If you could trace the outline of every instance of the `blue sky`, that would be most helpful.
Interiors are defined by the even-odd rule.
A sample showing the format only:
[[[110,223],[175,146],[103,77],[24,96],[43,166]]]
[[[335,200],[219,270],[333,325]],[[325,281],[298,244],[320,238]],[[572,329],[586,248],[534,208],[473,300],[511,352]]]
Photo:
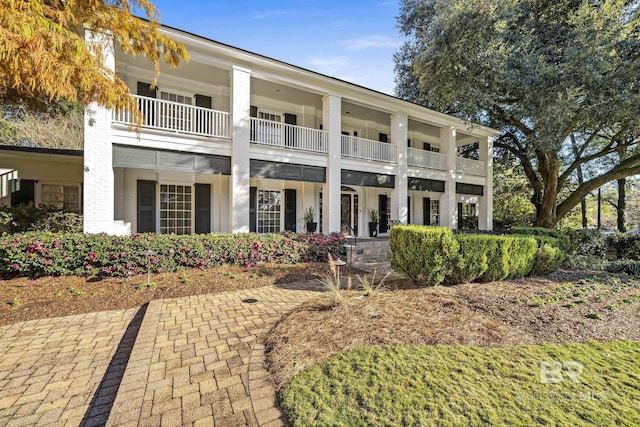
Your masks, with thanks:
[[[393,66],[393,54],[402,43],[396,25],[396,17],[398,13],[398,0],[361,1],[305,0],[256,2],[252,1],[223,1],[217,2],[195,1],[157,0],[153,2],[159,9],[162,23],[244,49],[393,95],[394,89]]]

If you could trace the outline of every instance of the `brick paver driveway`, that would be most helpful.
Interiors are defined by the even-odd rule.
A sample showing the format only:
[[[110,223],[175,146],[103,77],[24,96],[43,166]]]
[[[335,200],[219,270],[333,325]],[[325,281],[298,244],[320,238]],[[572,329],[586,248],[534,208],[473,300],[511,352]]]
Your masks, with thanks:
[[[97,313],[18,323],[0,328],[0,425],[91,425],[196,426],[282,425],[281,416],[264,364],[263,338],[268,329],[287,312],[314,295],[313,286],[270,287],[155,301],[140,309]]]

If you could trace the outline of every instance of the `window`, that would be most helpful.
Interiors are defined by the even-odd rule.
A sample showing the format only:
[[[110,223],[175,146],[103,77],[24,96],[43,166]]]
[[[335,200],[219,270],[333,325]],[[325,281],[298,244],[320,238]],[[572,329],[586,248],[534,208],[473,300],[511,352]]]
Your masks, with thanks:
[[[76,185],[42,184],[41,187],[41,205],[46,206],[52,206],[60,209],[80,211],[80,187]]]
[[[476,204],[474,203],[463,203],[462,208],[463,206],[463,216],[468,217],[473,217],[477,216],[476,211]]]
[[[172,233],[181,235],[184,234],[190,234],[192,230],[192,187],[180,185],[168,185],[162,184],[160,187],[160,232],[164,234],[168,234]]]
[[[263,120],[258,127],[257,134],[257,141],[273,145],[280,145],[281,137],[281,129],[282,115],[261,111],[257,114],[259,119]]]
[[[177,104],[172,104],[163,103],[161,106],[160,117],[160,127],[178,130],[191,130],[191,109],[186,108],[181,105],[175,105],[178,104],[191,105],[193,104],[192,97],[162,91],[160,94],[160,99],[172,102]]]
[[[281,192],[279,191],[257,190],[257,233],[276,233],[281,231]]]
[[[435,200],[433,198],[430,202],[430,224],[428,225],[439,225],[440,221],[439,220],[440,216],[439,211],[439,204],[440,206],[439,200]]]

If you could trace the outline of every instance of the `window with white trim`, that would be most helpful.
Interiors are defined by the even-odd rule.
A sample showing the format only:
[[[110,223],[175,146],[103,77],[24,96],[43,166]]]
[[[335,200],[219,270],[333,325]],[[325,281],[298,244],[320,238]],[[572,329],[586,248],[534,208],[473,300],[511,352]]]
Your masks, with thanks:
[[[160,184],[160,232],[163,234],[190,234],[192,231],[192,187],[189,185],[176,185]]]
[[[440,221],[440,205],[439,200],[432,199],[430,202],[430,224],[428,225],[439,225]]]
[[[50,184],[43,183],[41,186],[41,196],[40,204],[44,206],[51,206],[60,209],[80,211],[80,185],[72,185]]]
[[[176,104],[161,103],[160,112],[160,126],[164,128],[187,131],[191,130],[191,123],[192,119],[191,114],[191,109],[184,106],[189,106],[193,105],[193,97],[162,91],[160,93],[160,100],[169,101]]]
[[[281,191],[263,190],[257,190],[257,233],[277,233],[281,231],[281,206],[282,202]]]
[[[263,111],[258,111],[258,118],[263,120],[258,127],[257,132],[257,140],[263,143],[274,145],[280,145],[281,141],[282,115]]]

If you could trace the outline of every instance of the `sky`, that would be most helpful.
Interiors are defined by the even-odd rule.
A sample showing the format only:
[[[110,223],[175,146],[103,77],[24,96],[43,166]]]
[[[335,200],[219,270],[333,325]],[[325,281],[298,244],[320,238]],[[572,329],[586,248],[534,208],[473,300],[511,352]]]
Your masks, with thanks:
[[[243,49],[392,95],[394,91],[393,55],[403,43],[395,22],[399,6],[398,0],[344,1],[329,0],[251,1],[196,1],[154,0],[155,4],[159,10],[161,23]]]

